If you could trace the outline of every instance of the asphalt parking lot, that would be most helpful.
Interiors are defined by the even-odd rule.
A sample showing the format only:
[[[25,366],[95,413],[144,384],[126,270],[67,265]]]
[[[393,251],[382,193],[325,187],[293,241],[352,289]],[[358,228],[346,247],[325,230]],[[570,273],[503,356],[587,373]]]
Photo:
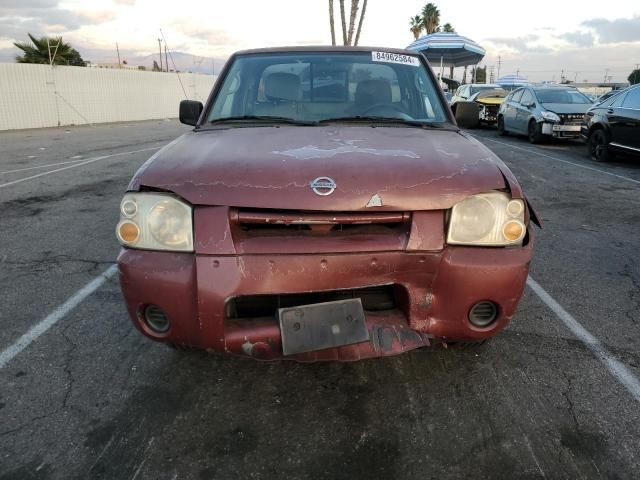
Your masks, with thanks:
[[[473,130],[473,134],[501,157],[517,176],[545,225],[538,235],[530,282],[513,323],[490,343],[476,349],[418,350],[401,356],[346,364],[269,363],[173,350],[145,339],[129,324],[113,266],[119,248],[114,233],[120,199],[133,172],[158,148],[187,129],[174,121],[147,122],[0,133],[0,480],[59,479],[387,478],[568,478],[634,479],[640,476],[640,161],[629,158],[608,164],[593,163],[578,142],[533,146],[519,137],[498,137],[494,130]]]

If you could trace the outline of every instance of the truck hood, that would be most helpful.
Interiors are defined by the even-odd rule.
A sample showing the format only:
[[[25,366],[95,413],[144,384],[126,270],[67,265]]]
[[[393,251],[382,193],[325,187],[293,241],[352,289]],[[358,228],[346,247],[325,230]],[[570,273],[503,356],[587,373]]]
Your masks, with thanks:
[[[260,208],[341,211],[376,210],[420,210],[449,208],[469,195],[510,187],[515,198],[522,194],[513,175],[493,153],[476,140],[459,131],[397,127],[379,127],[346,125],[332,126],[297,126],[239,127],[186,133],[155,154],[136,173],[129,186],[130,191],[152,188],[173,192],[194,205],[217,205]],[[332,194],[324,196],[314,193],[309,183],[319,177],[331,177],[337,186]]]
[[[569,104],[547,103],[541,103],[545,108],[550,111],[559,114],[584,114],[590,108],[594,106],[593,104]]]

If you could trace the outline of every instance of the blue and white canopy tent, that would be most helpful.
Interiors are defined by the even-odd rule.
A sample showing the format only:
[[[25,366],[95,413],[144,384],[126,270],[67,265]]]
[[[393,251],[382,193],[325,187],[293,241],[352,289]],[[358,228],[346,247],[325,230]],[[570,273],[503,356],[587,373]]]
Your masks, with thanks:
[[[503,87],[508,89],[514,87],[519,87],[530,83],[526,77],[519,75],[514,74],[510,75],[506,75],[501,77],[497,79],[496,83]]]
[[[437,32],[431,34],[425,35],[416,40],[407,47],[408,50],[413,50],[423,53],[432,64],[439,62],[441,70],[440,76],[441,78],[444,66],[450,66],[457,67],[462,66],[477,65],[482,59],[486,53],[485,49],[472,40],[456,33],[442,32]]]

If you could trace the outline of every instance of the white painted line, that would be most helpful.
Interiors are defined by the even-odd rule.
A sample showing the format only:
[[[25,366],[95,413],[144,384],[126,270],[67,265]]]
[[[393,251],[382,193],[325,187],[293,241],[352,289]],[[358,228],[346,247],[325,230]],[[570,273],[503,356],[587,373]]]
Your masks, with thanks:
[[[88,160],[86,159],[81,159],[79,160],[73,160],[62,162],[37,166],[18,169],[0,172],[0,175],[15,173],[31,170],[44,168],[63,165],[74,163],[77,163]]]
[[[10,361],[59,321],[102,285],[117,272],[117,265],[111,265],[107,270],[91,281],[79,290],[72,296],[24,334],[16,341],[0,353],[0,369],[5,367]]]
[[[527,279],[527,284],[539,297],[563,322],[570,331],[591,350],[592,353],[605,365],[609,371],[631,394],[640,403],[640,381],[624,364],[619,361],[603,346],[601,342],[588,331],[544,290],[530,275]]]
[[[482,139],[502,145],[524,151],[555,160],[556,161],[572,165],[581,168],[593,171],[625,180],[638,184],[640,184],[640,180],[635,179],[596,168],[562,159],[558,157],[540,152],[534,149],[527,148],[509,143],[496,140],[495,139],[476,135],[472,135],[479,139]]]
[[[55,173],[85,165],[98,161],[113,157],[120,156],[154,150],[158,150],[162,147],[152,147],[138,150],[123,152],[91,158],[78,163],[57,169],[45,172],[27,177],[2,184],[0,184],[0,188],[6,187]]]

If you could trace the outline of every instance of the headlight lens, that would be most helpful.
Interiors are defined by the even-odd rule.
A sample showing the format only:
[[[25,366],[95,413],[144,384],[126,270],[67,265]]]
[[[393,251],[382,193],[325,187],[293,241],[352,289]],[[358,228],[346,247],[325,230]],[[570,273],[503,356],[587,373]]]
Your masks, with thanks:
[[[154,250],[183,251],[193,251],[192,207],[182,201],[168,194],[144,193],[126,193],[120,205],[120,221],[116,229],[116,234],[121,244],[127,247]]]
[[[524,224],[524,204],[522,200],[510,198],[505,192],[492,192],[490,193],[478,194],[467,198],[454,206],[451,212],[447,243],[452,244],[486,246],[496,246],[521,245],[527,229]]]
[[[545,120],[553,122],[558,122],[561,120],[559,116],[556,113],[548,111],[545,111],[541,112],[541,115]]]

